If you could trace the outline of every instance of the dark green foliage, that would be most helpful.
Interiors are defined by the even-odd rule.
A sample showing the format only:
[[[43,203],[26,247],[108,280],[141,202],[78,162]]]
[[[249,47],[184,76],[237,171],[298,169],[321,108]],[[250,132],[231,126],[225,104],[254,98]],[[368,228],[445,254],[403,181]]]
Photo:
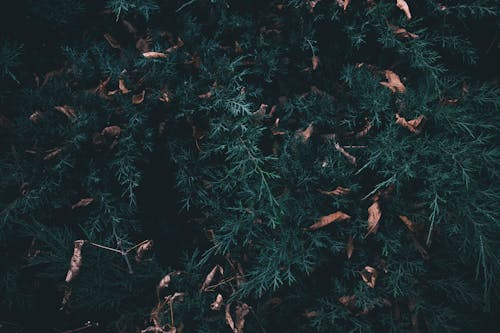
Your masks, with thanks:
[[[245,323],[246,332],[467,332],[485,328],[498,310],[499,241],[499,91],[494,62],[498,57],[498,3],[491,1],[408,1],[414,18],[409,22],[393,1],[352,1],[345,11],[333,0],[319,1],[313,9],[309,1],[293,0],[282,2],[222,0],[176,1],[44,1],[23,1],[5,22],[0,49],[0,175],[0,249],[1,331],[62,331],[79,327],[88,320],[111,332],[134,332],[151,325],[149,315],[161,296],[185,291],[184,301],[173,303],[174,325],[185,332],[231,332],[221,311],[209,309],[219,292],[232,309],[246,302],[251,308]],[[115,249],[127,249],[146,239],[154,239],[154,248],[142,262],[129,257],[132,275],[121,254],[84,244],[81,272],[69,284],[64,282],[75,240],[83,239]],[[382,216],[377,233],[367,234],[368,208],[378,195]],[[351,218],[314,231],[307,228],[321,217],[337,211],[348,213]],[[382,85],[385,69],[398,73],[407,91],[394,93]],[[224,275],[213,280],[217,287],[200,292],[201,283],[216,264],[224,268]],[[409,120],[423,115],[424,121],[415,134],[395,122],[395,113]],[[359,275],[366,265],[377,269],[376,288],[370,288]],[[174,270],[182,271],[158,296],[155,289],[162,276]],[[351,189],[346,196],[330,196],[320,193],[340,186]],[[399,218],[402,214],[415,223],[416,232],[411,232]],[[147,51],[164,52],[165,58],[148,58],[140,54]],[[351,237],[355,248],[351,259],[346,258],[346,245]],[[419,38],[396,35],[395,27],[402,27]],[[54,107],[70,106],[76,115],[68,117]],[[87,207],[72,208],[81,198],[94,198]],[[160,316],[164,325],[172,320],[168,305]],[[59,310],[64,293],[71,289],[70,303]],[[108,126],[120,126],[120,135],[105,134]],[[144,101],[134,104],[132,96],[145,92]],[[340,146],[357,159],[355,164],[339,150]],[[307,140],[301,134],[310,125],[314,131]],[[312,69],[312,56],[320,57],[318,69]],[[117,91],[121,79],[131,93]],[[43,306],[47,314],[31,314]],[[373,127],[360,136],[368,121]],[[338,299],[353,296],[345,305]]]

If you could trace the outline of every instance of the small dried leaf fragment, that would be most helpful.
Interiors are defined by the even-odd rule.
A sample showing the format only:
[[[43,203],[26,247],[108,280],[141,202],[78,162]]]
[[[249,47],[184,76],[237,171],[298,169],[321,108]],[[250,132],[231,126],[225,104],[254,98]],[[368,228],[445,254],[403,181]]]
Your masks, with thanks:
[[[204,281],[201,287],[201,291],[206,291],[215,277],[215,275],[218,271],[220,274],[221,275],[223,275],[223,268],[219,265],[215,265],[211,271],[209,272]]]
[[[356,133],[355,137],[358,138],[360,138],[366,136],[372,127],[372,125],[370,121],[368,119],[367,122],[363,129],[357,133]]]
[[[339,186],[334,190],[329,191],[319,190],[318,191],[323,194],[333,196],[331,195],[338,196],[346,195],[350,193],[350,190],[351,189]]]
[[[84,198],[80,200],[77,203],[73,204],[71,208],[73,209],[83,207],[85,207],[92,203],[95,200],[92,198]]]
[[[310,230],[315,230],[326,226],[334,222],[347,220],[351,218],[349,215],[343,212],[339,211],[336,212],[322,217],[316,222],[307,228]]]
[[[350,259],[351,258],[353,253],[354,247],[353,237],[351,236],[350,236],[347,243],[346,248],[346,254],[348,259]]]
[[[105,32],[104,37],[107,41],[110,46],[114,48],[118,49],[120,48],[120,44],[108,33],[106,33]]]
[[[145,91],[144,89],[141,93],[133,95],[132,99],[132,103],[136,105],[139,104],[140,104],[144,101],[145,95]]]
[[[219,293],[216,297],[215,301],[213,303],[212,302],[210,307],[211,309],[212,310],[217,311],[221,308],[223,300],[223,296],[220,294]]]
[[[410,9],[406,1],[404,0],[396,0],[396,6],[406,14],[407,20],[411,20],[412,16],[410,10]]]
[[[157,291],[162,290],[160,289],[166,288],[168,287],[171,281],[171,277],[173,276],[177,276],[183,273],[181,272],[183,271],[174,271],[165,275],[159,282],[157,286]]]
[[[402,221],[411,232],[415,232],[416,230],[416,224],[412,221],[406,216],[402,215],[399,215],[400,220]]]
[[[390,89],[393,93],[397,92],[404,93],[406,89],[404,85],[402,83],[398,75],[392,71],[390,70],[385,70],[385,75],[388,81],[389,82],[380,82],[380,84]]]
[[[29,118],[30,121],[36,124],[42,119],[43,119],[43,114],[41,112],[37,111],[36,111],[30,115]]]
[[[422,130],[419,128],[421,124],[422,126],[422,120],[423,122],[425,116],[421,115],[414,119],[408,121],[403,117],[399,116],[399,114],[395,114],[396,119],[396,123],[409,130],[410,132],[418,134]]]
[[[235,332],[235,324],[232,318],[230,311],[230,305],[232,304],[227,304],[225,308],[225,316],[226,322],[233,332]]]
[[[44,160],[49,160],[53,158],[63,151],[64,148],[62,147],[57,147],[48,151],[48,153],[44,156]]]
[[[72,257],[70,263],[70,267],[67,273],[66,280],[64,281],[69,282],[75,278],[78,274],[80,270],[80,268],[82,264],[82,256],[81,251],[83,246],[85,242],[84,240],[76,240],[74,243],[74,249]]]
[[[318,316],[318,312],[316,311],[310,311],[306,310],[302,315],[306,318],[311,319],[309,318],[314,318]]]
[[[378,232],[377,231],[379,226],[379,222],[381,218],[382,213],[381,212],[380,205],[378,201],[375,201],[368,209],[368,231],[367,235]]]
[[[150,52],[150,48],[152,40],[152,38],[151,37],[148,37],[144,38],[139,38],[136,42],[136,49],[144,53]]]
[[[310,13],[313,13],[316,6],[321,0],[309,0],[308,2],[310,9],[309,8]]]
[[[246,315],[250,312],[250,307],[245,303],[244,303],[240,306],[236,306],[235,314],[236,318],[235,328],[234,332],[237,333],[243,333]]]
[[[342,7],[345,12],[350,2],[350,0],[337,0],[337,4],[341,7]]]
[[[389,26],[393,33],[397,36],[403,38],[410,38],[415,39],[419,37],[419,36],[413,33],[407,31],[406,29],[389,24]]]
[[[65,105],[61,106],[55,106],[54,108],[58,111],[65,115],[68,118],[72,118],[76,116],[74,109],[69,106]]]
[[[374,268],[370,266],[365,266],[365,268],[360,273],[363,280],[370,288],[374,288],[378,274],[375,268]]]
[[[314,130],[313,123],[310,123],[306,129],[302,131],[298,130],[297,133],[301,138],[302,136],[303,141],[307,141],[312,135]]]
[[[335,143],[335,149],[340,152],[340,153],[346,157],[351,164],[356,165],[357,162],[356,157],[355,157],[349,153],[342,147],[337,143]]]
[[[153,241],[151,240],[147,240],[141,245],[137,248],[136,253],[135,260],[138,262],[142,261],[142,260],[147,252],[153,247]]]
[[[316,56],[313,56],[311,60],[312,64],[312,69],[315,70],[317,69],[320,63],[320,61],[319,57],[315,55]]]
[[[116,137],[121,134],[121,129],[119,126],[115,125],[111,126],[109,126],[104,128],[101,132],[101,135],[111,137]]]
[[[168,55],[164,53],[160,52],[157,52],[152,51],[148,52],[144,52],[142,55],[144,55],[142,56],[149,59],[166,58],[167,58]]]
[[[119,90],[120,90],[122,94],[126,94],[130,92],[130,90],[125,86],[124,79],[119,79]]]
[[[339,298],[338,301],[343,305],[351,309],[355,306],[356,301],[356,297],[355,295],[349,296],[346,295]]]

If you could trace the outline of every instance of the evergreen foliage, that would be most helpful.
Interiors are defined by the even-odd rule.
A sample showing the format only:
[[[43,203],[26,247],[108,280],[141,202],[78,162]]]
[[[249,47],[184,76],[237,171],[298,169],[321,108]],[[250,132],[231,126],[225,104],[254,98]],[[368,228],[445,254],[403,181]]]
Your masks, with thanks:
[[[237,312],[250,306],[243,325],[246,332],[471,332],[487,327],[499,310],[500,188],[499,92],[496,62],[499,57],[497,0],[407,1],[413,17],[409,20],[394,0],[342,1],[143,0],[73,1],[18,1],[2,21],[0,53],[0,312],[0,332],[66,331],[81,327],[89,331],[132,332],[177,328],[178,332],[231,332],[225,307],[237,323]],[[65,282],[75,240],[83,240],[82,263],[74,277]],[[337,211],[349,216],[318,229],[311,225]],[[219,293],[225,301],[219,311],[210,308]],[[146,239],[153,239],[153,249],[142,250]],[[164,296],[186,293],[167,304]],[[216,276],[204,286],[203,282],[213,268]],[[170,284],[158,285],[167,272],[171,277]]]

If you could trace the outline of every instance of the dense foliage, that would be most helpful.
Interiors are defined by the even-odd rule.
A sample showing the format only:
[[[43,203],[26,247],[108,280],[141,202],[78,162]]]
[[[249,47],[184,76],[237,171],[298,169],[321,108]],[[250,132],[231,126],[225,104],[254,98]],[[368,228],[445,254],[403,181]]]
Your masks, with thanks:
[[[240,0],[24,0],[3,11],[0,52],[0,314],[0,332],[44,332],[81,331],[139,332],[238,332],[306,332],[471,332],[487,326],[499,310],[500,188],[499,88],[495,70],[499,53],[497,0],[407,0],[244,1]]]

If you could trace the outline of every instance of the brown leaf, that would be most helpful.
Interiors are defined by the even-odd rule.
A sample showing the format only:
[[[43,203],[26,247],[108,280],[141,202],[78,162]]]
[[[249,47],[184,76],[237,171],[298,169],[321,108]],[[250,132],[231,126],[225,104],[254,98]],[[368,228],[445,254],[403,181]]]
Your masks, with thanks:
[[[177,37],[177,43],[173,46],[168,48],[166,51],[168,53],[175,51],[182,47],[184,44],[183,40],[179,37]]]
[[[92,198],[84,198],[80,200],[77,203],[73,204],[71,208],[73,209],[83,207],[85,207],[92,203],[95,200]]]
[[[318,56],[313,56],[311,60],[312,64],[312,69],[315,70],[317,69],[320,63],[320,60]]]
[[[350,219],[350,216],[340,211],[336,212],[326,216],[321,217],[317,222],[316,222],[307,228],[310,230],[315,230],[326,226],[334,222],[347,220]]]
[[[395,114],[396,119],[396,123],[407,129],[411,132],[416,134],[420,133],[421,129],[419,128],[423,121],[425,116],[421,115],[414,119],[408,121],[403,117],[399,116],[399,114]]]
[[[74,243],[74,250],[70,263],[70,267],[67,273],[66,280],[64,281],[69,282],[77,276],[79,272],[80,268],[82,264],[82,258],[81,249],[85,242],[84,240],[76,240]]]
[[[368,231],[367,235],[378,232],[377,231],[379,226],[379,222],[381,218],[382,213],[381,212],[380,206],[378,201],[375,201],[368,209]]]
[[[268,105],[266,104],[261,104],[258,110],[253,113],[255,115],[259,115],[257,116],[263,117],[266,113]]]
[[[351,164],[356,165],[356,157],[355,157],[349,153],[342,147],[337,143],[335,143],[335,149],[340,152],[340,153],[346,157]]]
[[[143,55],[142,53],[143,57],[150,59],[163,58],[167,58],[168,55],[164,53],[160,52],[157,52],[152,51],[148,52],[144,52]]]
[[[150,48],[152,40],[152,38],[148,36],[149,37],[143,38],[139,38],[136,42],[136,46],[135,44],[136,49],[143,53],[145,53],[150,52]]]
[[[220,275],[223,275],[223,268],[219,265],[215,265],[213,268],[206,277],[201,287],[201,291],[206,291],[209,286],[213,280],[217,271],[218,273],[219,271]]]
[[[367,122],[363,129],[355,135],[356,138],[360,138],[366,136],[372,127],[372,125],[370,121],[368,119]]]
[[[360,272],[361,276],[363,280],[370,288],[374,288],[375,286],[376,281],[378,273],[377,273],[376,269],[370,266],[365,266],[364,270]]]
[[[318,191],[323,194],[333,196],[331,195],[339,196],[346,195],[350,193],[350,189],[339,186],[334,190],[329,191],[319,190]]]
[[[164,288],[168,288],[169,285],[171,281],[171,277],[173,276],[177,276],[183,273],[181,272],[183,271],[174,271],[165,275],[159,282],[157,286],[157,291],[158,291]]]
[[[49,152],[44,156],[44,160],[49,160],[56,156],[61,152],[62,152],[64,148],[62,147],[57,147],[47,151]]]
[[[245,316],[249,313],[250,309],[250,307],[245,303],[244,303],[240,306],[236,306],[235,315],[236,319],[235,328],[235,333],[243,333],[244,326],[245,322]]]
[[[119,126],[113,125],[114,126],[109,126],[104,128],[101,132],[101,136],[102,135],[109,137],[116,137],[121,133],[121,129]]]
[[[351,308],[355,306],[356,300],[356,296],[354,295],[350,296],[343,296],[338,299],[339,302],[343,305],[351,309]]]
[[[310,9],[310,13],[313,13],[314,9],[316,6],[321,0],[312,0],[308,1],[308,2]]]
[[[130,90],[126,87],[123,79],[119,79],[119,90],[120,90],[122,94],[126,94],[130,92]]]
[[[233,332],[235,332],[235,325],[230,312],[230,305],[231,305],[230,303],[226,305],[225,310],[225,316],[226,322]]]
[[[354,247],[353,237],[351,235],[348,240],[347,247],[346,245],[346,250],[347,258],[350,259],[353,253]]]
[[[397,92],[404,93],[406,89],[404,85],[402,83],[398,75],[392,71],[390,70],[385,70],[385,75],[388,81],[389,82],[380,82],[380,84],[390,89],[393,93]]]
[[[416,230],[416,224],[412,221],[406,216],[402,215],[399,215],[399,217],[401,220],[411,232],[415,232]]]
[[[109,78],[104,79],[106,80],[100,82],[98,86],[94,89],[94,92],[99,94],[101,95],[105,95],[105,90],[107,86],[107,85],[110,81],[111,80],[111,76],[107,77]]]
[[[120,44],[108,33],[106,33],[105,32],[104,37],[107,41],[111,47],[118,49],[120,48]]]
[[[350,2],[350,0],[337,0],[337,4],[341,7],[342,7],[345,12]]]
[[[389,24],[390,29],[391,29],[396,36],[403,38],[410,38],[415,39],[419,37],[419,36],[413,33],[407,31],[406,29]]]
[[[215,301],[212,303],[211,304],[211,310],[217,311],[221,308],[223,300],[223,296],[220,294],[219,293],[216,297]]]
[[[62,298],[60,310],[63,310],[65,306],[66,306],[70,299],[72,291],[70,288],[67,288],[64,293],[63,300]]]
[[[303,141],[307,141],[311,136],[312,135],[314,130],[313,123],[310,123],[306,129],[302,131],[299,130],[298,129],[297,134],[302,137]]]
[[[410,10],[410,9],[406,1],[404,0],[396,0],[396,4],[398,8],[404,12],[407,18],[407,20],[411,20],[412,16]]]
[[[141,262],[144,257],[146,253],[147,252],[151,249],[153,245],[153,241],[152,240],[148,240],[145,242],[137,248],[135,258],[137,262]]]
[[[318,316],[318,315],[317,311],[307,311],[306,309],[302,315],[306,318],[314,318]]]
[[[37,123],[44,117],[42,113],[38,111],[35,111],[34,113],[30,115],[29,120],[36,124]]]
[[[72,118],[76,116],[75,111],[69,106],[66,105],[62,106],[55,106],[54,108],[58,111],[62,113],[68,118]]]
[[[185,293],[176,292],[172,295],[167,295],[169,296],[165,297],[165,301],[170,304],[172,304],[176,301],[178,301],[182,302],[184,299]]]
[[[144,89],[141,93],[133,95],[132,99],[132,103],[138,105],[136,104],[140,104],[144,101],[145,95],[145,91]]]

